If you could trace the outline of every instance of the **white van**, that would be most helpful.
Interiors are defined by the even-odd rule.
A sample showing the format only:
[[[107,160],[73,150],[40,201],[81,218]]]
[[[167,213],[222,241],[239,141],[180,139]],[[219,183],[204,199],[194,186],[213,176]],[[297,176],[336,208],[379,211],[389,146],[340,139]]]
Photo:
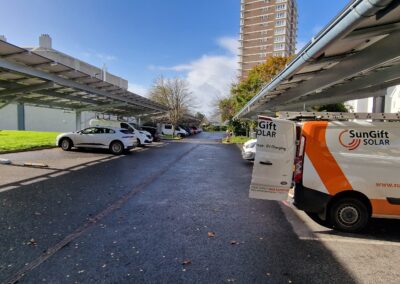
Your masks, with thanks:
[[[161,127],[161,133],[164,135],[173,135],[175,129],[175,135],[180,137],[184,137],[189,135],[186,131],[178,126],[174,126],[176,127],[174,129],[172,124],[162,124]]]
[[[340,120],[317,119],[296,122],[289,120],[259,116],[257,132],[257,145],[252,180],[250,188],[250,197],[261,199],[282,200],[287,199],[289,190],[294,186],[294,205],[305,212],[316,222],[327,227],[349,232],[356,232],[365,228],[371,217],[390,218],[400,219],[400,122],[384,122],[361,120],[346,121]],[[399,120],[399,114],[373,114],[389,120]],[[350,117],[357,114],[348,114]]]
[[[133,124],[129,122],[120,121],[114,120],[96,119],[92,119],[88,122],[90,126],[110,126],[122,128],[130,130],[135,135],[137,140],[137,144],[140,146],[147,145],[151,144],[153,141],[152,135],[148,132],[146,131],[138,130],[136,126]]]

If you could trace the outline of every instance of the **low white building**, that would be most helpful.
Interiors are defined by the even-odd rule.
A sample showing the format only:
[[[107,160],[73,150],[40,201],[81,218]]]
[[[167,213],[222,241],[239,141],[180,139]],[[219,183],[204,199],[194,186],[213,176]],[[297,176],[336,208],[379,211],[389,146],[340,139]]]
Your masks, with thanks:
[[[400,112],[400,85],[388,88],[384,99],[384,105],[382,111],[386,113],[395,113]],[[357,100],[354,100],[346,102],[346,106],[348,107],[351,112],[374,112],[374,98],[370,98],[361,99]],[[381,112],[379,109],[375,112]]]

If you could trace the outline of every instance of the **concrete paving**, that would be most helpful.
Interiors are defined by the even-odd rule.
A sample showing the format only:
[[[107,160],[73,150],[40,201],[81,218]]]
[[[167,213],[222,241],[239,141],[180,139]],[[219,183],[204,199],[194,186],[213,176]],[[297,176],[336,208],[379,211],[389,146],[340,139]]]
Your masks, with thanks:
[[[0,192],[0,282],[36,283],[40,282],[59,283],[230,283],[349,283],[376,281],[377,277],[362,278],[353,270],[358,259],[341,255],[321,240],[301,238],[304,231],[307,236],[315,236],[312,230],[292,209],[274,201],[250,200],[248,194],[252,164],[242,160],[236,145],[226,145],[218,143],[223,133],[203,133],[192,138],[170,143],[159,144],[152,148],[115,158],[107,153],[60,152],[53,148],[42,162],[49,163],[49,169],[31,169],[13,173],[16,177],[5,176],[5,172],[19,167],[0,165],[0,178],[3,182],[0,188],[13,187]],[[355,256],[371,261],[366,269],[372,273],[374,269],[372,254],[379,252],[379,247],[364,254],[358,244],[349,244],[357,248]],[[398,279],[398,272],[391,270],[380,279],[386,283]],[[38,152],[15,154],[24,161],[23,155],[39,155]],[[40,175],[31,174],[31,170],[40,171]],[[385,251],[387,257],[394,257]]]

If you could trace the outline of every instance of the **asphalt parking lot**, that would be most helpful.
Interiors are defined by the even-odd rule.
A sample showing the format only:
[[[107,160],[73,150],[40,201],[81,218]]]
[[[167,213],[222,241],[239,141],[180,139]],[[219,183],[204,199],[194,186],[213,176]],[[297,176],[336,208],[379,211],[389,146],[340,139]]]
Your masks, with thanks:
[[[103,151],[79,151],[63,152],[60,148],[15,154],[0,155],[1,158],[9,158],[17,163],[30,162],[47,164],[49,168],[30,168],[19,166],[0,165],[0,239],[0,282],[36,283],[40,282],[59,283],[232,283],[397,283],[400,276],[399,267],[400,238],[398,221],[376,221],[364,235],[343,234],[318,226],[301,213],[282,203],[249,199],[248,194],[252,165],[242,160],[237,146],[218,143],[223,134],[204,133],[178,142],[165,142],[132,151],[129,155],[115,156]]]

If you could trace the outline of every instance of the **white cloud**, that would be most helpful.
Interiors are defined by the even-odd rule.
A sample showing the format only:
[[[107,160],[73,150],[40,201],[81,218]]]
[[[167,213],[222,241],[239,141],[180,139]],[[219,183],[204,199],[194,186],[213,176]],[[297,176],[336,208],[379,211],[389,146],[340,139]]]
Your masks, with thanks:
[[[172,71],[179,72],[191,70],[191,66],[190,65],[182,64],[180,65],[178,65],[170,67],[161,66],[149,65],[148,68],[149,70],[156,71]]]
[[[148,92],[148,88],[145,86],[138,84],[133,83],[129,83],[128,85],[128,89],[129,91],[139,95],[142,96],[146,97]]]
[[[232,54],[236,56],[238,52],[239,46],[239,42],[237,38],[227,37],[222,37],[217,40],[217,42],[219,45],[227,50]]]
[[[112,61],[117,59],[117,57],[113,55],[106,54],[100,53],[96,53],[95,56],[101,60],[104,61]]]
[[[152,70],[167,71],[184,72],[185,78],[189,84],[189,87],[196,101],[196,107],[195,111],[199,111],[205,113],[206,115],[210,115],[215,111],[217,99],[228,96],[230,91],[231,85],[237,79],[238,59],[238,39],[231,37],[222,37],[217,40],[217,44],[225,51],[225,54],[217,55],[210,55],[204,54],[199,58],[195,59],[188,63],[168,67],[152,65],[148,68]]]
[[[84,51],[82,54],[83,56],[87,58],[87,59],[92,58],[99,60],[104,63],[104,62],[117,60],[117,57],[113,55],[109,54],[101,53],[91,49],[90,50]]]

